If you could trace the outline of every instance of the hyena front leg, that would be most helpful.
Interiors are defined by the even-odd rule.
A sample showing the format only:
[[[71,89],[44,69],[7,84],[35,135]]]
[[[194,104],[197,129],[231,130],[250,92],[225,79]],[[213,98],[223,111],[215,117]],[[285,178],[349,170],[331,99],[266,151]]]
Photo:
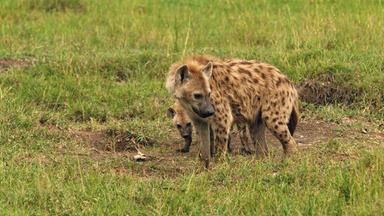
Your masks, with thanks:
[[[231,114],[229,106],[227,107],[222,108],[223,112],[216,112],[216,113],[212,120],[212,128],[214,131],[215,138],[214,141],[215,148],[221,153],[226,154],[228,150],[228,146],[231,128],[233,123],[233,117]]]
[[[210,140],[210,128],[208,123],[200,120],[195,120],[194,123],[198,136],[199,134],[200,140],[200,145],[201,159],[203,160],[204,164],[207,169],[209,168],[210,159],[211,155],[211,150],[210,152],[211,147]]]
[[[210,149],[211,157],[213,157],[214,156],[216,152],[214,139],[215,135],[214,136],[214,131],[211,126],[209,127],[210,131]]]
[[[225,128],[227,127],[221,125],[215,127],[215,137],[214,142],[218,153],[222,154],[226,154],[228,150],[230,128]]]

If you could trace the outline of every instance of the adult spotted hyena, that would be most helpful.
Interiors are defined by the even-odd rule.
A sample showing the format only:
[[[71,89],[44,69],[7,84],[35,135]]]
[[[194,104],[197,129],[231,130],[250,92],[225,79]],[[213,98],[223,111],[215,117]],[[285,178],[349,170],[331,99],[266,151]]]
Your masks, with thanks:
[[[298,121],[298,97],[297,92],[292,83],[275,67],[269,64],[252,61],[234,59],[224,60],[208,56],[194,56],[172,65],[169,72],[166,83],[167,89],[182,106],[192,121],[201,139],[201,149],[202,157],[207,168],[210,161],[210,127],[213,131],[214,143],[225,153],[232,125],[237,122],[241,122],[247,124],[257,152],[261,154],[266,154],[268,150],[265,139],[265,127],[267,127],[281,143],[286,154],[296,151],[297,147],[296,143],[292,136]]]

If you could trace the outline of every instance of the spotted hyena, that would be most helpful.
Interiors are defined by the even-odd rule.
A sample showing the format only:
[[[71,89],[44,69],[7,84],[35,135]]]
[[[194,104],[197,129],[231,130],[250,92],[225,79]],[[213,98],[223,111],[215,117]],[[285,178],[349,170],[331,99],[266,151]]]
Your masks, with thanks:
[[[180,152],[184,153],[189,152],[191,143],[192,143],[192,135],[193,129],[192,122],[185,111],[184,110],[178,102],[175,102],[172,106],[168,108],[167,113],[168,116],[172,118],[173,122],[173,123],[177,129],[180,135],[184,140],[184,147],[176,151]]]
[[[286,154],[296,151],[297,147],[296,143],[292,136],[298,121],[298,94],[292,83],[275,67],[266,63],[262,63],[255,61],[233,59],[225,60],[208,56],[193,56],[172,65],[169,72],[166,83],[167,89],[182,106],[192,121],[201,139],[201,154],[207,168],[210,160],[210,128],[214,135],[214,143],[222,152],[226,152],[226,143],[228,142],[230,130],[234,123],[239,122],[246,124],[257,153],[265,155],[268,151],[265,139],[266,126],[281,143]]]
[[[184,109],[179,102],[175,102],[172,106],[168,108],[167,113],[168,117],[172,118],[173,123],[180,135],[184,140],[184,147],[175,151],[185,153],[189,152],[192,141],[192,137],[193,129],[192,122]],[[252,150],[250,146],[249,136],[246,125],[239,123],[237,126],[241,142],[241,153],[251,153]],[[231,134],[227,144],[229,149],[227,150],[232,151],[232,144],[230,140]],[[212,144],[211,152],[212,156],[216,150],[212,147],[214,147]],[[213,131],[211,131],[210,136],[211,140],[213,140]]]

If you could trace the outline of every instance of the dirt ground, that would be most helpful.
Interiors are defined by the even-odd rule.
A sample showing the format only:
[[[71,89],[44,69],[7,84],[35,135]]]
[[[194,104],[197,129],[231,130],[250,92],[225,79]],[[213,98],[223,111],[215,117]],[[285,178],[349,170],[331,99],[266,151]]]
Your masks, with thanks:
[[[102,131],[93,131],[70,129],[61,129],[50,126],[44,126],[59,133],[70,134],[71,139],[75,140],[75,146],[58,146],[58,154],[68,154],[78,155],[90,159],[96,163],[101,163],[112,160],[119,161],[113,168],[112,172],[118,174],[129,173],[143,177],[154,176],[162,177],[177,176],[201,165],[198,158],[198,142],[196,138],[194,139],[189,153],[177,153],[176,149],[183,147],[183,141],[178,135],[175,130],[172,130],[169,139],[165,142],[157,142],[148,138],[139,136],[127,131],[112,130]],[[357,127],[355,122],[359,120],[345,119],[342,124],[336,124],[314,119],[304,119],[298,126],[294,136],[298,144],[300,149],[308,148],[314,145],[326,143],[330,140],[335,139],[351,142],[360,141],[370,141],[384,144],[384,131],[375,127],[369,122],[361,123],[362,127]],[[282,147],[277,139],[267,132],[267,141],[270,149],[278,151]],[[241,144],[235,130],[233,133],[233,144],[234,150],[230,155],[235,156],[240,154],[239,148]],[[138,154],[138,150],[146,155],[146,161],[135,161],[134,156]],[[253,157],[251,154],[245,157]]]

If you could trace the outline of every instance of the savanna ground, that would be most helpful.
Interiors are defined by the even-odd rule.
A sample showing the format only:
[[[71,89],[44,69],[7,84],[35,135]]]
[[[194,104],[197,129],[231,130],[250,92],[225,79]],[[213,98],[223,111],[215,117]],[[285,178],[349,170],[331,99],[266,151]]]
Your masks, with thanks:
[[[384,214],[384,87],[384,2],[377,0],[360,1],[314,0],[277,1],[273,0],[249,1],[202,0],[182,1],[169,0],[155,1],[144,0],[116,1],[66,0],[0,0],[0,215],[51,214],[76,215],[82,214],[151,215],[378,215]],[[300,144],[300,153],[285,159],[280,146],[269,136],[271,155],[263,160],[236,153],[216,161],[208,172],[203,170],[197,156],[197,146],[195,140],[190,154],[174,153],[183,144],[164,113],[172,101],[164,87],[164,78],[170,64],[183,56],[203,54],[261,60],[276,65],[299,86],[306,102],[302,102],[302,122],[295,137]],[[137,148],[149,157],[146,162],[135,162],[132,158]]]

